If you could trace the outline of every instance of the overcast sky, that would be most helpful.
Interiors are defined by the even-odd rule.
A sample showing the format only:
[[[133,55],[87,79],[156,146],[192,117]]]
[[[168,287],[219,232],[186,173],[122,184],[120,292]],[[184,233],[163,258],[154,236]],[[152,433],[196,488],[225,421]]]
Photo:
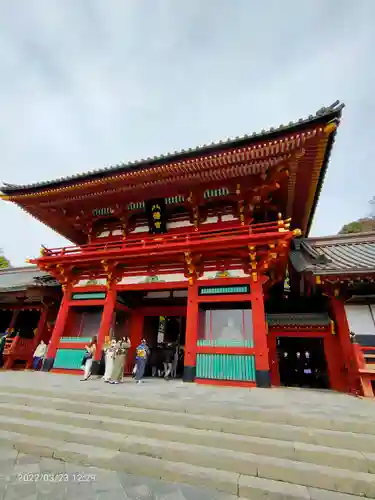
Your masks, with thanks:
[[[367,201],[375,194],[375,165],[371,153],[375,140],[375,24],[375,0],[152,0],[14,0],[0,2],[0,181],[22,184],[56,178],[225,138],[249,133],[307,116],[338,99],[347,103],[313,227],[312,235],[335,234],[344,223],[368,213]],[[1,246],[13,265],[23,265],[25,258],[39,255],[40,244],[52,247],[64,244],[64,239],[11,204],[0,201]]]

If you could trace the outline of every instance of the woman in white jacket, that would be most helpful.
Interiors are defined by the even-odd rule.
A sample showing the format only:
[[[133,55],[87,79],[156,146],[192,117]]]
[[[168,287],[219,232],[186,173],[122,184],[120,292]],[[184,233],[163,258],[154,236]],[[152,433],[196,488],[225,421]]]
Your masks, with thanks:
[[[116,344],[116,340],[112,340],[110,344],[105,350],[105,372],[103,378],[104,381],[107,382],[110,380],[113,369],[114,357],[115,350]]]

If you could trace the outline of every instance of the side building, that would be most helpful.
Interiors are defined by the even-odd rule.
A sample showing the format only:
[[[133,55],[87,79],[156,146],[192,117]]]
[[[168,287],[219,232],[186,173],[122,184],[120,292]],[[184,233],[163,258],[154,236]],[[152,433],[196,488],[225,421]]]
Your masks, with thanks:
[[[330,315],[335,340],[325,341],[326,356],[331,374],[331,381],[335,380],[334,388],[350,392],[359,392],[368,396],[373,396],[375,387],[375,233],[366,233],[294,240],[290,256],[291,263],[298,274],[298,283],[300,294],[306,296],[311,304],[317,301],[326,303],[325,309]]]
[[[0,270],[0,336],[7,334],[3,352],[3,366],[8,369],[27,368],[31,367],[33,352],[41,340],[48,343],[59,308],[61,297],[61,286],[55,279],[48,274],[39,270],[35,265],[25,267],[4,269]]]
[[[54,249],[43,248],[40,257],[32,261],[43,271],[54,277],[62,286],[63,296],[52,334],[44,369],[76,372],[79,368],[84,346],[93,334],[98,336],[98,350],[93,369],[98,369],[102,345],[108,336],[130,335],[133,350],[142,337],[146,337],[152,348],[165,341],[181,347],[184,354],[183,377],[185,381],[229,385],[270,387],[272,381],[277,382],[277,347],[272,349],[269,339],[273,336],[275,343],[290,325],[278,326],[281,314],[275,305],[288,302],[288,307],[293,309],[291,298],[300,297],[296,285],[298,273],[288,261],[291,242],[296,237],[308,235],[339,123],[343,106],[336,103],[305,119],[265,132],[137,162],[117,165],[111,168],[28,186],[5,185],[2,189],[4,199],[15,203],[41,221],[73,242],[73,246]],[[310,315],[304,319],[310,332],[323,319]],[[327,315],[325,329],[330,332],[331,321]],[[128,373],[134,360],[133,351],[129,357]],[[288,274],[290,290],[286,292],[285,280]],[[270,315],[267,328],[266,312],[269,308]]]

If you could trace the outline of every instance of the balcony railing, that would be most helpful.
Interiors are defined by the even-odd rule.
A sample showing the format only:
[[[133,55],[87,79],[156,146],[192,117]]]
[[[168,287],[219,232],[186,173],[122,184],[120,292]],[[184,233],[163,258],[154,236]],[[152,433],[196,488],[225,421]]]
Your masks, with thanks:
[[[19,359],[24,360],[28,359],[33,353],[34,343],[34,339],[26,339],[22,338],[18,336],[18,335],[11,339],[7,339],[5,344],[4,351],[4,356],[11,356],[15,359]]]
[[[48,249],[44,247],[42,258],[71,257],[93,257],[99,253],[105,252],[114,253],[120,251],[125,254],[128,253],[133,255],[139,253],[140,256],[146,252],[158,251],[170,249],[181,251],[188,250],[192,250],[196,247],[200,247],[205,244],[213,246],[218,245],[230,247],[237,243],[241,243],[245,244],[250,240],[259,241],[266,240],[268,235],[277,239],[277,234],[280,238],[287,230],[283,221],[278,221],[274,222],[262,223],[248,226],[238,226],[225,229],[199,230],[186,233],[172,234],[149,235],[141,237],[130,237],[121,240],[101,242],[97,242],[79,246],[72,246]]]

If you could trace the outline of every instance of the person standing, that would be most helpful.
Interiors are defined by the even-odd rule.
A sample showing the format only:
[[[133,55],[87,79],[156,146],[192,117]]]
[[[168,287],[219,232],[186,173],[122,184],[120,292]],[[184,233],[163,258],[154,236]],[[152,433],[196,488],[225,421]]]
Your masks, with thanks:
[[[117,384],[123,381],[124,368],[127,356],[128,349],[131,347],[131,341],[127,338],[123,337],[121,340],[116,343],[114,348],[113,365],[112,373],[110,379],[110,384]]]
[[[152,377],[160,376],[161,371],[162,359],[162,352],[161,347],[157,346],[153,348],[152,347],[151,352],[149,358],[149,362],[151,367],[152,373]]]
[[[33,356],[33,361],[32,366],[33,370],[38,370],[40,366],[40,362],[44,359],[47,350],[47,346],[43,340],[41,340],[41,341],[35,350]]]
[[[164,377],[167,381],[171,375],[172,371],[174,356],[174,352],[172,346],[172,344],[167,344],[166,348],[164,351],[164,358],[163,362],[164,366]]]
[[[105,352],[105,370],[104,374],[103,379],[105,382],[109,382],[112,374],[114,361],[114,356],[116,345],[116,340],[112,340],[109,344],[106,345],[104,350]]]
[[[86,381],[91,375],[91,371],[93,360],[93,358],[95,355],[97,344],[97,338],[95,335],[92,339],[92,340],[88,346],[87,345],[85,346],[86,352],[83,361],[82,369],[84,370],[84,378],[80,380],[82,381]]]
[[[4,363],[3,354],[5,346],[8,333],[7,330],[2,336],[0,339],[0,368],[2,367]]]
[[[149,349],[147,343],[145,339],[142,339],[141,342],[136,349],[136,369],[135,378],[137,383],[141,383],[143,380],[144,375],[147,362],[148,355],[149,353]]]

